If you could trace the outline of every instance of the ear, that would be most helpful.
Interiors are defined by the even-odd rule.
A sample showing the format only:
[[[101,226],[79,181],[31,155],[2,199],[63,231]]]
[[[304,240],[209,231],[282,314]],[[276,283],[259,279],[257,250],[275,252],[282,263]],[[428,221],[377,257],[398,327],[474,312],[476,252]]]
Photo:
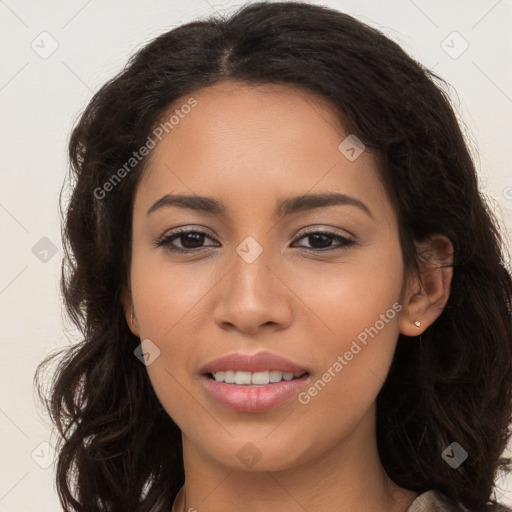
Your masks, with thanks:
[[[449,298],[451,282],[453,274],[453,258],[454,250],[452,244],[448,238],[440,234],[436,234],[431,236],[426,240],[416,244],[419,257],[419,277],[416,273],[408,278],[402,298],[403,311],[400,318],[399,328],[401,333],[407,336],[417,336],[427,329],[441,314]],[[416,320],[422,324],[419,328],[415,324]]]
[[[121,295],[121,301],[125,316],[126,321],[130,330],[135,336],[140,337],[139,332],[139,328],[135,314],[131,294],[131,292],[124,286]]]

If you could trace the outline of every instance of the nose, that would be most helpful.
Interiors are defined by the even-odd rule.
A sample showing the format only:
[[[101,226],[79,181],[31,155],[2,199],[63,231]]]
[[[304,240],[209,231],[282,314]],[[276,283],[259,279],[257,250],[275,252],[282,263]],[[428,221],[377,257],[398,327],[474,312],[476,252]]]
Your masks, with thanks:
[[[284,329],[289,326],[293,316],[292,301],[293,294],[287,286],[279,269],[279,264],[270,258],[265,250],[254,261],[248,262],[236,253],[231,264],[231,269],[218,286],[213,315],[215,322],[223,329],[238,330],[247,334],[255,334],[265,326],[277,330]]]

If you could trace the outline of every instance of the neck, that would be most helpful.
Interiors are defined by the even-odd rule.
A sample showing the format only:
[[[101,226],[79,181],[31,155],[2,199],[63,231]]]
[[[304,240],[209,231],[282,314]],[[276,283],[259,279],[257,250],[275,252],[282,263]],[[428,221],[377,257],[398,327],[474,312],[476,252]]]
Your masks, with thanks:
[[[256,470],[257,466],[248,471],[226,466],[199,450],[187,437],[183,435],[183,449],[186,480],[175,505],[175,512],[192,510],[214,512],[241,509],[248,512],[269,512],[286,510],[292,512],[336,512],[405,512],[418,494],[399,487],[390,480],[380,463],[375,436],[375,411],[373,407],[355,429],[337,445],[331,447],[314,458],[278,471]]]

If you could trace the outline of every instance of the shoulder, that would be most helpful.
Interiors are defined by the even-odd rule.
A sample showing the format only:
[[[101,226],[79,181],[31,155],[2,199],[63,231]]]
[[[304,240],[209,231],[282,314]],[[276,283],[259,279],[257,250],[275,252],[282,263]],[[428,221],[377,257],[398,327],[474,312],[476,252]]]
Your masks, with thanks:
[[[429,490],[417,496],[406,512],[474,512],[456,505],[446,496],[439,491]],[[488,505],[485,510],[485,512],[512,512],[512,509],[509,508],[503,505],[495,504],[497,505]]]

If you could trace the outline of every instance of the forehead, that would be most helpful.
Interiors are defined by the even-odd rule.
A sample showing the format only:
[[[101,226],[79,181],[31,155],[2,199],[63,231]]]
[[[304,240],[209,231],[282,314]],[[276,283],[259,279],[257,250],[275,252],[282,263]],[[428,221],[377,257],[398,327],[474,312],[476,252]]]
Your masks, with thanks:
[[[246,206],[262,205],[270,195],[285,196],[316,192],[334,191],[364,196],[373,202],[382,195],[373,157],[366,149],[356,160],[350,161],[338,148],[348,135],[334,106],[325,99],[310,92],[290,86],[271,84],[256,86],[238,82],[223,82],[178,99],[167,111],[164,121],[193,98],[197,104],[191,109],[184,109],[180,116],[151,152],[146,172],[140,185],[145,202],[158,199],[164,193],[177,192],[210,196],[223,196],[226,202],[240,200]]]
[[[344,130],[334,109],[325,99],[306,91],[289,86],[272,84],[256,86],[238,82],[222,82],[175,101],[163,117],[163,121],[167,120],[193,97],[196,104],[193,108],[186,109],[188,113],[173,117],[174,124],[166,130],[150,156],[150,167],[156,167],[158,163],[186,164],[191,158],[196,162],[209,160],[209,167],[200,169],[204,172],[215,169],[215,161],[222,161],[222,166],[232,165],[234,173],[241,168],[251,167],[256,175],[263,166],[275,172],[286,172],[286,162],[307,158],[309,166],[314,161],[321,165],[332,157],[333,143],[335,150],[342,138]]]

